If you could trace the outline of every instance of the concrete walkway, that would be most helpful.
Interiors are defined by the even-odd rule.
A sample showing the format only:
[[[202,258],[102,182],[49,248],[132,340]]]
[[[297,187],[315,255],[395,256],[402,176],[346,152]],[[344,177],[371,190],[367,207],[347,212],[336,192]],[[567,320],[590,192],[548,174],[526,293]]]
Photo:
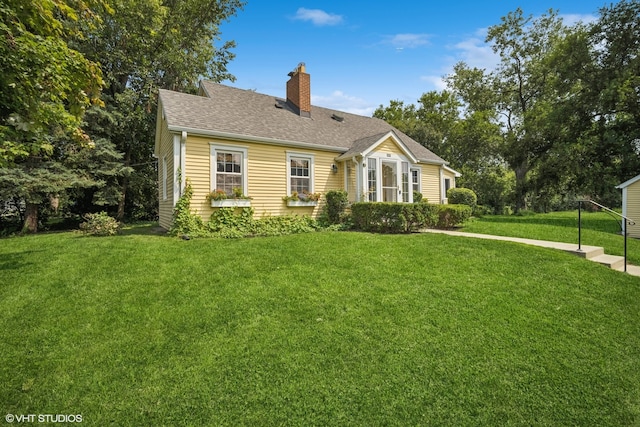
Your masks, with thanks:
[[[445,234],[455,236],[485,239],[494,240],[507,241],[536,246],[560,250],[577,255],[591,261],[597,262],[612,269],[623,272],[624,270],[624,257],[605,254],[602,247],[582,245],[580,251],[578,251],[578,244],[557,242],[511,237],[500,236],[454,231],[430,229],[423,230],[429,233]],[[627,273],[634,276],[640,276],[640,267],[627,264]]]

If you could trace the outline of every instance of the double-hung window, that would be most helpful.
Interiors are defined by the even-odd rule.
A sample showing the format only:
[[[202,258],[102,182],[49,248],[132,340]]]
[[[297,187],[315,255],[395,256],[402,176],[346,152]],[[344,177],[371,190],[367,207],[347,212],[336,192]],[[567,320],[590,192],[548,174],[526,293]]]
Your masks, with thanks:
[[[415,192],[419,193],[421,192],[420,185],[420,170],[418,169],[411,169],[411,177],[412,191]]]
[[[234,190],[239,191],[246,195],[247,191],[247,150],[243,148],[230,146],[223,146],[211,145],[211,166],[212,171],[211,184],[212,190],[219,190],[223,191],[230,196],[234,194]]]
[[[368,166],[368,200],[370,202],[377,202],[377,158],[369,158],[367,162]]]
[[[309,193],[313,193],[313,181],[314,159],[313,155],[291,153],[287,153],[288,187],[288,193],[290,196],[293,192],[300,194]]]

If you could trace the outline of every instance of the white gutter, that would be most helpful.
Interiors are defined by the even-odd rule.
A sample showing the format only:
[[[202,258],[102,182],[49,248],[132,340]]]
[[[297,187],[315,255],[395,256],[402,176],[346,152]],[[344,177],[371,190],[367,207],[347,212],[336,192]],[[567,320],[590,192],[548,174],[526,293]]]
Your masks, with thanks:
[[[224,132],[201,130],[203,129],[181,127],[177,126],[169,126],[168,129],[173,132],[187,132],[192,135],[211,137],[227,140],[262,143],[274,145],[289,146],[313,149],[324,151],[341,152],[345,152],[348,150],[343,147],[328,146],[324,145],[293,141],[289,141],[272,138],[258,137]]]
[[[180,196],[184,195],[184,191],[186,184],[186,148],[187,132],[183,130],[181,134],[180,147],[180,178],[179,176],[180,182]]]

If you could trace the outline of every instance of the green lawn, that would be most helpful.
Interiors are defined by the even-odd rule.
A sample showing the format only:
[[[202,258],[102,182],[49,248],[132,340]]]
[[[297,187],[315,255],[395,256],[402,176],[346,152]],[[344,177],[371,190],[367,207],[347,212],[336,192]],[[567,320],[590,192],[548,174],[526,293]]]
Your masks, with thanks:
[[[627,426],[640,424],[640,280],[568,254],[517,244],[433,235],[383,235],[332,232],[226,241],[206,239],[185,241],[149,233],[150,227],[139,227],[117,237],[91,238],[72,233],[57,233],[0,240],[0,409],[6,414],[82,414],[84,425],[248,425],[253,426],[406,425],[546,425]]]
[[[487,216],[480,218],[475,218],[468,222],[461,231],[554,241],[578,244],[578,211],[570,212],[557,212],[524,216]],[[607,254],[623,256],[624,252],[624,239],[620,232],[620,226],[614,217],[604,212],[582,212],[582,244],[587,245],[604,247]],[[628,259],[630,264],[640,265],[640,240],[628,237],[627,242]]]

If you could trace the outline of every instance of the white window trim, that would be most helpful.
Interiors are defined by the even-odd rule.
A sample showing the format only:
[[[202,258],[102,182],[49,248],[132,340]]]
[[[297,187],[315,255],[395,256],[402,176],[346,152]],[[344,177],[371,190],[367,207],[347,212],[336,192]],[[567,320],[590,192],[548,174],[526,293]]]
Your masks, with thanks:
[[[422,193],[421,168],[414,163],[408,158],[402,154],[392,153],[378,153],[376,152],[366,157],[362,163],[364,183],[363,186],[363,195],[368,193],[368,160],[373,158],[376,162],[376,178],[377,182],[376,195],[376,201],[382,201],[383,197],[382,190],[382,161],[396,162],[397,174],[397,187],[400,192],[397,196],[397,200],[402,200],[402,163],[408,163],[409,179],[409,203],[413,203],[412,179],[411,170],[418,170],[418,182],[421,194]],[[368,195],[365,200],[368,201]]]
[[[410,176],[411,182],[410,184],[413,191],[413,172],[415,171],[417,172],[418,184],[418,192],[422,194],[422,185],[421,168],[415,167],[410,167]]]
[[[315,158],[313,154],[308,153],[294,152],[290,151],[286,151],[286,191],[286,195],[289,196],[291,195],[291,160],[294,158],[298,158],[302,159],[309,160],[309,192],[314,194],[315,190],[314,184],[315,166]]]
[[[366,183],[365,194],[367,194],[366,201],[369,201],[368,192],[369,194],[369,161],[371,160],[375,161],[375,180],[376,184],[375,199],[376,202],[381,200],[381,184],[380,186],[381,181],[380,177],[381,169],[381,162],[380,158],[371,156],[367,158],[366,165],[366,176],[367,178]]]
[[[232,145],[223,145],[210,143],[210,191],[216,191],[217,159],[217,151],[230,152],[237,152],[242,154],[242,168],[241,173],[242,177],[243,195],[248,196],[248,149],[244,147]]]

